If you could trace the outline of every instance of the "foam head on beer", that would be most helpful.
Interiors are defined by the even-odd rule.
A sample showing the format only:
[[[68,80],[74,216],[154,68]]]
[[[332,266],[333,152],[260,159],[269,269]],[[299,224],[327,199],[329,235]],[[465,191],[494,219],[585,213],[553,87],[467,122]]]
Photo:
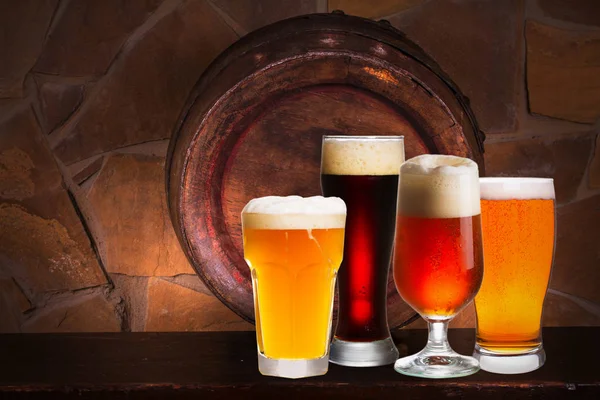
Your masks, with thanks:
[[[336,140],[324,140],[322,151],[322,168],[321,173],[325,175],[362,175],[377,176],[398,175],[400,166],[404,160],[404,146],[403,141],[394,136],[389,138],[383,137],[337,137]]]
[[[480,215],[480,191],[478,167],[476,163],[469,159],[455,156],[441,155],[421,155],[408,160],[400,167],[399,198],[399,211],[402,215],[426,218],[456,218]]]
[[[245,228],[262,229],[313,229],[344,228],[346,215],[346,205],[342,199],[335,197],[324,197],[320,196],[302,197],[293,195],[284,197],[276,196],[270,196],[252,199],[242,210],[243,224]]]
[[[528,200],[532,199],[547,200],[551,200],[555,199],[555,191],[552,179],[544,178],[480,178],[481,192],[481,200]]]

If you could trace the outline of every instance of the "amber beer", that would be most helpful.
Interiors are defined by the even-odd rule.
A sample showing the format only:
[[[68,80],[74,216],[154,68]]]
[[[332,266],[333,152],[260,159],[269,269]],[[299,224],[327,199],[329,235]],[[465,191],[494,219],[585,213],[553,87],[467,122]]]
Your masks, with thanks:
[[[266,375],[296,378],[323,374],[327,371],[330,327],[336,275],[342,259],[343,252],[346,209],[343,201],[338,198],[324,198],[319,196],[303,198],[297,196],[281,197],[270,196],[249,201],[242,212],[244,256],[251,270],[254,292],[256,325],[260,372]]]
[[[466,185],[479,176],[462,176],[459,171],[450,172],[446,175],[442,166],[430,171],[407,165],[403,171],[400,188],[401,200],[398,211],[396,235],[394,277],[399,292],[404,300],[424,318],[435,320],[447,320],[462,310],[475,296],[481,284],[483,273],[483,257],[480,208],[478,198],[472,198],[475,190]]]
[[[541,331],[542,308],[548,285],[553,258],[555,235],[554,187],[552,179],[530,178],[481,178],[481,200],[484,241],[485,273],[481,289],[475,300],[477,316],[477,353],[485,355],[501,355],[538,354],[534,357],[529,357],[529,368],[522,362],[519,368],[512,367],[502,371],[494,371],[503,366],[497,357],[490,366],[482,359],[482,368],[496,372],[524,372],[541,366],[543,362]]]
[[[404,301],[425,318],[436,320],[449,319],[462,310],[474,297],[482,281],[483,267],[483,256],[481,246],[481,216],[477,215],[451,218],[424,218],[399,215],[397,243],[395,248],[396,254],[400,255],[394,269],[394,278]]]
[[[390,364],[397,359],[398,353],[391,339],[388,325],[386,308],[388,277],[393,246],[399,168],[404,160],[403,138],[396,136],[325,136],[323,140],[321,172],[321,183],[323,195],[341,197],[347,205],[347,214],[344,256],[338,279],[338,316],[330,358],[333,363],[349,366],[372,366]]]
[[[431,378],[446,378],[470,375],[479,370],[479,363],[472,357],[460,355],[451,349],[446,336],[449,321],[474,298],[481,284],[483,273],[483,255],[481,225],[478,168],[476,163],[466,158],[440,155],[422,155],[409,160],[401,166],[400,176],[394,260],[394,279],[399,293],[404,300],[428,322],[429,334],[427,345],[421,352],[397,360],[394,367],[396,371],[407,375]]]

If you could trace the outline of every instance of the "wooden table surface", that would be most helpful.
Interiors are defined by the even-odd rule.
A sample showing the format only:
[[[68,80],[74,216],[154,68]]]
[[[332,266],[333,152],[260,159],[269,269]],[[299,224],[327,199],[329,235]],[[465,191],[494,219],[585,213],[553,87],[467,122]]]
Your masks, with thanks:
[[[192,398],[196,399],[263,398],[302,399],[306,398],[377,399],[484,398],[488,399],[575,398],[600,399],[600,327],[594,328],[545,328],[543,334],[548,361],[540,370],[520,375],[497,375],[482,371],[470,377],[444,380],[430,380],[407,377],[396,373],[391,366],[371,368],[347,368],[331,365],[326,376],[295,380],[291,380],[261,376],[257,369],[255,336],[253,332],[155,333],[77,334],[0,334],[0,398],[54,398],[58,397],[127,399]],[[414,353],[424,346],[426,339],[425,330],[406,330],[394,335],[401,353]],[[456,351],[470,355],[474,342],[474,331],[470,329],[450,330],[450,341]]]

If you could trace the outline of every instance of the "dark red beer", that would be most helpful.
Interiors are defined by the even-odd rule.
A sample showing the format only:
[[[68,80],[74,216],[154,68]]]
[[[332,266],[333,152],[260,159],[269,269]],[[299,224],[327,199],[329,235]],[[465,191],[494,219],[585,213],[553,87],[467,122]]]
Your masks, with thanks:
[[[338,274],[339,303],[337,326],[335,332],[335,338],[348,341],[375,341],[389,337],[386,308],[387,284],[394,238],[398,175],[337,175],[323,174],[320,179],[324,196],[335,196],[343,199],[347,207],[347,213],[343,261]]]

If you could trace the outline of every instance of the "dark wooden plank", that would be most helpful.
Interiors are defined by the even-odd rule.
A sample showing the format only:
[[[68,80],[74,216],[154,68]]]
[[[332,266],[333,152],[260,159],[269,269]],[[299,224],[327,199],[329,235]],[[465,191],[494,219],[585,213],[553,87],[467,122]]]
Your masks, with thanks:
[[[600,398],[600,369],[595,363],[600,357],[600,348],[596,344],[600,328],[546,328],[543,332],[548,361],[540,370],[520,375],[498,375],[482,372],[466,378],[445,380],[430,380],[407,377],[394,372],[391,366],[361,369],[331,365],[328,375],[298,380],[289,380],[261,376],[257,369],[255,337],[253,332],[191,333],[148,333],[29,335],[0,335],[0,398],[52,398],[58,394],[69,397],[86,398],[200,398],[234,398],[279,397],[288,399],[312,397],[323,398],[365,399],[369,398],[396,399],[403,394],[415,399],[448,396],[462,398],[479,398],[485,395],[492,398]],[[424,330],[397,331],[396,337],[401,352],[412,353],[421,349],[427,337]],[[470,328],[450,331],[450,340],[456,350],[463,353],[471,353],[475,334]]]

